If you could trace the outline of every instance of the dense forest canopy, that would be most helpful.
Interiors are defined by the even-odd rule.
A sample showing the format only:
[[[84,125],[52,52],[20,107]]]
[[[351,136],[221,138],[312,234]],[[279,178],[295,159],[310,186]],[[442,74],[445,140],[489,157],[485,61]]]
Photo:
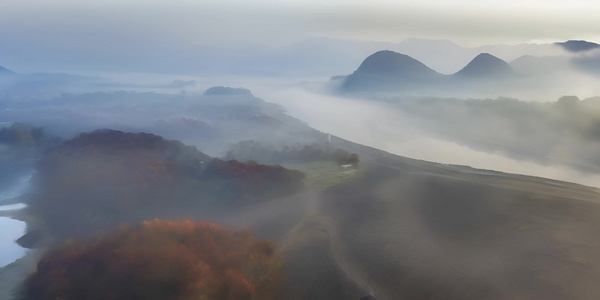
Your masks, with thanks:
[[[38,164],[38,172],[36,176],[37,189],[31,198],[29,210],[41,220],[42,227],[50,236],[64,238],[92,233],[98,230],[112,228],[122,223],[135,223],[154,218],[196,218],[206,210],[215,210],[239,207],[297,191],[302,187],[302,173],[281,167],[214,159],[191,147],[175,141],[168,141],[156,135],[140,133],[127,133],[111,130],[101,130],[79,136],[47,151]],[[36,232],[36,227],[32,226],[30,233]]]
[[[85,239],[69,240],[62,245],[48,250],[40,260],[36,271],[26,282],[18,299],[25,300],[75,299],[104,300],[115,299],[174,300],[209,299],[221,300],[271,299],[282,276],[281,262],[274,256],[275,244],[269,241],[258,239],[248,230],[233,231],[208,222],[184,221],[165,221],[155,220],[144,222],[140,225],[123,227],[105,234]]]

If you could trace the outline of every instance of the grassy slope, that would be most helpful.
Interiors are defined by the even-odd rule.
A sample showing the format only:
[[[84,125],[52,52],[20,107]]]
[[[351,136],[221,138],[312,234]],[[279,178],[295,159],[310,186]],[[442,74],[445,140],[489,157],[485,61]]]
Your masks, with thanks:
[[[600,294],[597,283],[600,279],[600,242],[596,237],[600,227],[600,194],[598,189],[546,179],[423,162],[394,156],[369,148],[337,140],[338,146],[360,154],[364,171],[359,177],[313,195],[313,209],[296,229],[286,251],[292,252],[319,245],[319,236],[328,240],[328,253],[343,276],[321,275],[318,267],[302,281],[313,294],[328,293],[327,287],[339,285],[341,279],[348,279],[357,286],[351,297],[360,297],[370,292],[382,299],[596,299]],[[310,258],[309,254],[303,257],[290,256],[290,267]],[[319,276],[320,285],[310,284],[310,276]],[[348,289],[339,289],[337,297],[347,297]]]

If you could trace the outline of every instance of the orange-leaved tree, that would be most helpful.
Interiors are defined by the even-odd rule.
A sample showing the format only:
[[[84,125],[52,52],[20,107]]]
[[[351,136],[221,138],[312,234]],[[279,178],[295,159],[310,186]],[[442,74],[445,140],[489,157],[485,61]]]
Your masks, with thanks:
[[[71,240],[45,253],[38,264],[36,272],[26,280],[19,299],[91,299],[162,299],[271,299],[282,276],[281,262],[275,257],[273,242],[256,238],[249,230],[233,231],[210,222],[186,221],[162,221],[157,219],[134,227],[122,227],[109,233],[88,239]]]

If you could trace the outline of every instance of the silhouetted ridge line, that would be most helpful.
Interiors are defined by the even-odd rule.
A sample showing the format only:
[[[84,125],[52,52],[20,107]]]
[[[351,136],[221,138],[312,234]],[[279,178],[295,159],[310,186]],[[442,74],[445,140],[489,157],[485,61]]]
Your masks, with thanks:
[[[385,50],[383,51],[379,51],[371,55],[364,60],[355,73],[379,74],[380,75],[386,74],[400,76],[416,78],[417,77],[434,76],[441,75],[419,61],[409,56],[392,51]]]
[[[354,73],[346,77],[341,89],[343,91],[352,91],[387,88],[392,87],[399,89],[412,88],[416,85],[438,81],[445,76],[433,70],[414,58],[406,55],[391,51],[386,50],[376,52],[365,59]]]
[[[570,52],[582,52],[587,51],[598,48],[600,47],[600,44],[595,43],[582,40],[570,40],[566,42],[561,42],[555,43],[555,44],[560,46],[566,50]]]
[[[385,50],[376,52],[365,59],[356,71],[344,78],[338,77],[332,78],[332,82],[343,80],[339,90],[343,92],[374,92],[378,93],[395,92],[418,95],[430,92],[433,90],[444,91],[450,88],[455,88],[464,82],[470,82],[474,80],[496,80],[509,78],[517,74],[508,63],[488,53],[482,53],[478,55],[462,69],[453,75],[445,75],[438,73],[412,57],[392,51]]]
[[[485,78],[506,77],[514,74],[514,71],[507,62],[492,55],[488,53],[482,53],[478,55],[461,70],[454,74],[454,76],[459,77],[478,77]]]

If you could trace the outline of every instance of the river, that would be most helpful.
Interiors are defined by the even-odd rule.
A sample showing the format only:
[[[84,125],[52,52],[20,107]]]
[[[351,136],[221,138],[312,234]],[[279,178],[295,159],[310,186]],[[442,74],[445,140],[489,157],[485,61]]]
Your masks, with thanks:
[[[26,227],[26,223],[9,217],[0,217],[0,267],[3,267],[18,259],[26,254],[27,249],[20,247],[15,241],[25,233]],[[0,204],[4,202],[11,202],[17,197],[21,196],[27,189],[31,180],[32,174],[30,174],[20,178],[13,186],[3,191],[0,191]],[[0,205],[0,211],[4,213],[24,208],[26,205],[19,203],[12,203],[5,205]]]

